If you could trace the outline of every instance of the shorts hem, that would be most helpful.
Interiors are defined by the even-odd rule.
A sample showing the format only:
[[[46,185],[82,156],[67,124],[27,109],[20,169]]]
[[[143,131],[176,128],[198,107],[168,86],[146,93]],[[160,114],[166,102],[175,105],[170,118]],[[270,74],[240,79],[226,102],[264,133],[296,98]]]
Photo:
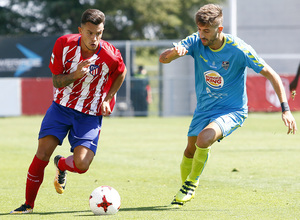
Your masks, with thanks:
[[[39,134],[38,139],[38,140],[47,136],[52,136],[56,137],[59,141],[59,144],[57,145],[61,146],[63,142],[63,141],[60,140],[60,138],[53,134]]]

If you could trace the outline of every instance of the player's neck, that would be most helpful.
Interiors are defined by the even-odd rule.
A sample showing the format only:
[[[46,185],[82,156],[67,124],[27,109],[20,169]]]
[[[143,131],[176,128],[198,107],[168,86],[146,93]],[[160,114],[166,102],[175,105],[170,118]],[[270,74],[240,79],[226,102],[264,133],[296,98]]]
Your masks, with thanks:
[[[81,55],[83,59],[86,59],[91,57],[95,54],[98,49],[97,47],[97,50],[93,51],[94,50],[90,50],[86,48],[81,48]]]
[[[86,59],[92,57],[99,49],[100,44],[99,46],[98,44],[98,47],[94,50],[93,51],[90,47],[89,49],[88,47],[82,40],[81,42],[81,55],[83,59]]]
[[[217,38],[215,39],[214,44],[209,46],[212,50],[217,50],[223,46],[224,40],[224,34],[221,32]]]

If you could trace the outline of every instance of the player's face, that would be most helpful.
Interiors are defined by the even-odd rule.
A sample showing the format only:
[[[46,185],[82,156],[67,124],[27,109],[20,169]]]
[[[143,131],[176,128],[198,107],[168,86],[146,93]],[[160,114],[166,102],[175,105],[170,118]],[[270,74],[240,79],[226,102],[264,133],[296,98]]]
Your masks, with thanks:
[[[220,35],[222,31],[223,27],[216,26],[204,25],[198,24],[198,30],[202,44],[205,46],[208,46],[213,49],[218,49],[220,45],[219,46]]]
[[[98,25],[95,25],[89,22],[85,23],[87,24],[82,24],[81,27],[78,28],[81,35],[81,41],[83,49],[93,51],[97,50],[101,38],[104,30],[104,24],[102,23]]]

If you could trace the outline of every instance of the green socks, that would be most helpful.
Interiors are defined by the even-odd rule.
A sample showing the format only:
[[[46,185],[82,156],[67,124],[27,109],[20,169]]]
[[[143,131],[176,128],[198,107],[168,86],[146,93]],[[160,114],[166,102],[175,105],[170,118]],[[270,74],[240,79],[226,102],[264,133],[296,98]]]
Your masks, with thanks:
[[[180,165],[180,169],[181,173],[182,184],[184,183],[191,171],[192,167],[193,158],[187,158],[184,154],[182,160],[182,161]]]
[[[200,148],[195,144],[196,146],[196,150],[193,159],[192,164],[191,171],[187,178],[187,179],[192,181],[194,182],[198,182],[200,176],[209,158],[210,152],[211,147],[205,148]]]

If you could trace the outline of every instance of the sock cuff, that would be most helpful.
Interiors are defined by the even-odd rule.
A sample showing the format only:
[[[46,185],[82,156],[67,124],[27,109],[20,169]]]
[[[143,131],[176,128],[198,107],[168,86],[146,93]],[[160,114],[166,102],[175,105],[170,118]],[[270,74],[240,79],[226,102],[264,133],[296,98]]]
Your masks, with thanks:
[[[192,164],[193,158],[189,158],[184,155],[183,156],[182,162],[186,164]]]
[[[206,148],[202,148],[198,147],[198,146],[195,142],[196,149],[202,150],[205,151],[209,151],[211,148],[211,146],[210,146]]]
[[[45,161],[41,160],[35,155],[33,159],[33,163],[37,164],[35,163],[37,163],[43,167],[46,167],[48,165],[49,161]]]
[[[74,170],[74,171],[80,174],[82,174],[86,172],[87,172],[88,168],[87,170],[81,170],[77,168],[74,161],[73,160]]]

